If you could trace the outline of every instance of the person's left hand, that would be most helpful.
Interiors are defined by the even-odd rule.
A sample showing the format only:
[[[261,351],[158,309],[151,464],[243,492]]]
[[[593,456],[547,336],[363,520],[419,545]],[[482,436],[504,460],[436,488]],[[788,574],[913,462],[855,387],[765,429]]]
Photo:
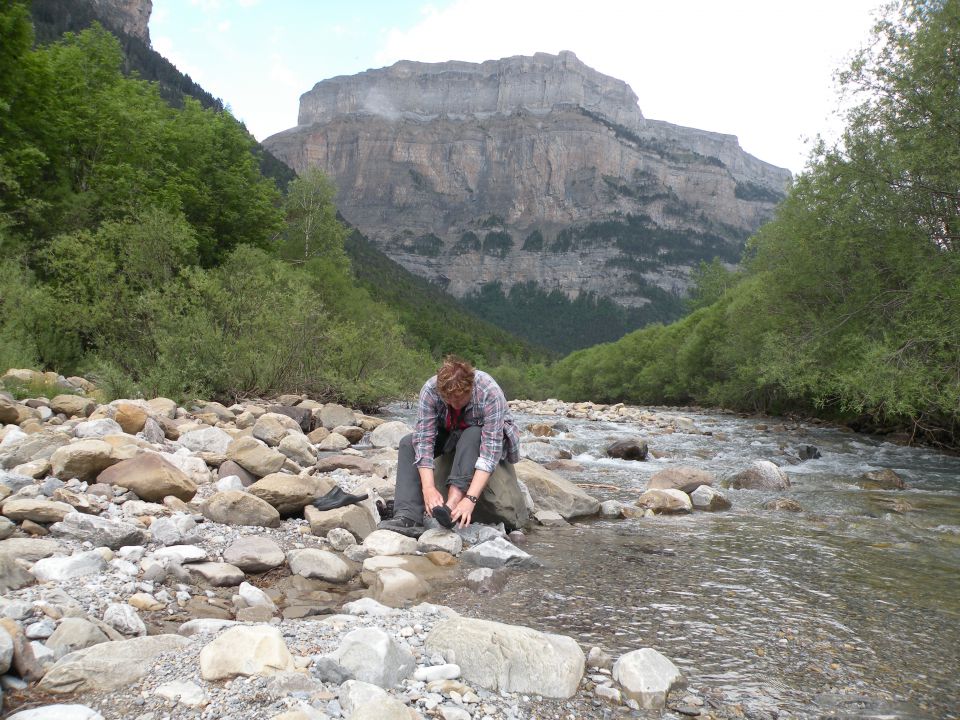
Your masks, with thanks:
[[[465,497],[452,509],[451,517],[454,521],[459,523],[460,528],[467,527],[471,522],[475,504],[470,500]]]

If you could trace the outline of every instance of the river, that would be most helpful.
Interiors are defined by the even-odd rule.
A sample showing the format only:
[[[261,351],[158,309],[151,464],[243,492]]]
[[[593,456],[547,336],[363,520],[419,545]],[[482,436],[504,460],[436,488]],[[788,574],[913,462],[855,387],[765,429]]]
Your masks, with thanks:
[[[544,563],[542,570],[513,570],[502,592],[481,596],[457,585],[438,588],[432,599],[469,614],[572,636],[585,650],[597,645],[612,655],[651,646],[673,660],[694,690],[729,714],[760,718],[960,718],[960,459],[930,450],[906,447],[828,427],[730,415],[656,409],[659,418],[685,417],[693,420],[697,432],[668,432],[644,425],[559,418],[567,430],[549,442],[570,452],[583,469],[559,473],[575,483],[610,487],[585,489],[599,499],[632,503],[657,469],[683,464],[711,471],[719,480],[759,458],[781,464],[792,484],[784,493],[725,489],[734,506],[730,511],[636,519],[575,521],[569,527],[532,530],[524,549]],[[644,437],[657,457],[642,462],[607,459],[602,450],[614,439]],[[909,487],[903,491],[867,490],[857,483],[863,472],[885,468],[896,470]],[[786,463],[784,450],[815,444],[822,457],[797,464]],[[777,496],[796,500],[803,512],[768,511],[763,504]],[[545,418],[521,414],[515,417],[521,428]],[[410,422],[411,410],[394,407],[394,414]]]

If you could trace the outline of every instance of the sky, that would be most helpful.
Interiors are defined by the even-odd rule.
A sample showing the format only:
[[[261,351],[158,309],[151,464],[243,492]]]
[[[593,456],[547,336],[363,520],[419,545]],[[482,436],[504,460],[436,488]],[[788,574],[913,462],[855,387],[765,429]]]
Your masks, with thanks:
[[[629,83],[645,117],[737,136],[743,148],[760,159],[797,173],[803,170],[815,137],[835,138],[843,126],[834,72],[846,66],[853,52],[867,43],[881,0],[510,0],[154,0],[149,28],[153,47],[229,107],[258,140],[296,125],[300,96],[323,79],[390,65],[399,60],[480,62],[503,57],[570,50],[593,69]]]

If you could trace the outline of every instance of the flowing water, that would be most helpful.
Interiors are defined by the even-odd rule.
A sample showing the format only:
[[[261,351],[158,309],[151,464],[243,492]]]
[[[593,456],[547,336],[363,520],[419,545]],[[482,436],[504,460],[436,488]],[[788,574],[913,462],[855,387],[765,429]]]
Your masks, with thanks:
[[[690,688],[721,699],[726,712],[760,718],[960,718],[960,459],[922,449],[908,448],[833,429],[713,414],[683,413],[695,422],[698,433],[653,434],[648,427],[562,418],[567,431],[550,442],[569,451],[585,470],[561,473],[599,498],[633,502],[653,472],[671,465],[692,465],[723,477],[757,459],[775,459],[790,477],[791,488],[781,493],[725,489],[734,506],[731,511],[627,520],[587,520],[566,528],[533,530],[525,549],[544,563],[543,569],[512,571],[506,587],[495,595],[477,595],[463,588],[441,587],[434,598],[469,614],[572,636],[585,648],[597,645],[612,654],[652,646],[674,661],[687,678]],[[659,458],[637,463],[604,458],[602,450],[613,439],[644,436]],[[905,491],[862,490],[857,481],[865,471],[883,468],[893,468],[909,486]],[[794,465],[784,462],[783,450],[813,444],[823,456]],[[804,512],[767,511],[762,506],[776,496],[794,499]],[[516,418],[521,427],[544,418],[521,415]]]

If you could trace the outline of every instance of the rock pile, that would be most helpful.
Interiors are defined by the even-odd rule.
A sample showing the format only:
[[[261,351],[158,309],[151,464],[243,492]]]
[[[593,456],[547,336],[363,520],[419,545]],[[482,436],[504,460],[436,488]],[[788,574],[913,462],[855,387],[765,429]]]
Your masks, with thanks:
[[[295,395],[227,407],[211,401],[181,406],[166,398],[99,403],[75,393],[94,390],[77,378],[70,393],[22,400],[0,393],[0,614],[0,684],[14,704],[30,700],[34,685],[48,697],[69,693],[76,704],[54,704],[13,714],[13,718],[185,718],[215,707],[220,714],[258,718],[521,718],[541,698],[571,698],[586,682],[595,696],[637,707],[662,706],[661,699],[646,700],[647,681],[617,680],[608,670],[584,679],[585,656],[574,640],[521,627],[462,618],[448,608],[422,603],[434,582],[469,572],[503,573],[505,567],[536,567],[537,560],[510,542],[502,528],[475,525],[454,533],[435,526],[417,541],[377,528],[377,502],[392,498],[397,442],[410,428]],[[598,514],[600,503],[569,482],[528,460],[522,463],[532,510],[565,519]],[[370,496],[365,501],[322,512],[310,504],[336,487]],[[664,696],[678,680],[652,665],[650,672],[663,678],[654,690]],[[497,586],[487,577],[476,579],[487,592]]]

